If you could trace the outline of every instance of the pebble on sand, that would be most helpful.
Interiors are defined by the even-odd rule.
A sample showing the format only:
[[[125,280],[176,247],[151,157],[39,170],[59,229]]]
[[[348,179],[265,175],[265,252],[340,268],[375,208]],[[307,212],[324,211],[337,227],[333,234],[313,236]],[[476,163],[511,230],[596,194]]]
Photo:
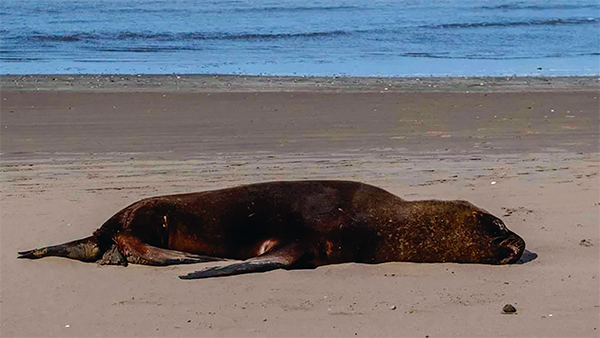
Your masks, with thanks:
[[[504,314],[513,314],[517,312],[516,308],[511,304],[507,304],[503,307],[502,312]]]

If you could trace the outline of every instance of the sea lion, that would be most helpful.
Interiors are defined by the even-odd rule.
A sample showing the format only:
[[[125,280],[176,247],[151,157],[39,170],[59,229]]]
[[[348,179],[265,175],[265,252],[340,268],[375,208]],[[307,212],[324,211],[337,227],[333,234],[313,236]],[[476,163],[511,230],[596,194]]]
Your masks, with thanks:
[[[47,256],[59,256],[86,261],[96,261],[100,264],[114,264],[125,265],[129,263],[160,265],[194,263],[232,259],[244,261],[220,267],[212,267],[179,277],[185,279],[203,278],[273,270],[314,267],[345,262],[378,263],[394,261],[508,264],[517,262],[523,253],[526,244],[522,238],[507,229],[501,220],[487,212],[465,201],[444,201],[440,200],[406,201],[382,189],[362,183],[346,181],[279,181],[239,186],[220,190],[147,198],[134,203],[115,214],[88,238],[45,248],[19,252],[19,258],[39,258]]]

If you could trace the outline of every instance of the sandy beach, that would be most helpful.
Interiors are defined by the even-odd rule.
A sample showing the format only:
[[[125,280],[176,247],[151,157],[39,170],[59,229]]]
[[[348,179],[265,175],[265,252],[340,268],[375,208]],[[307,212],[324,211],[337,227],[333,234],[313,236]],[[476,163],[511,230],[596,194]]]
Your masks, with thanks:
[[[598,337],[600,313],[600,92],[598,78],[438,78],[416,79],[349,78],[283,78],[216,76],[1,76],[0,193],[1,337],[149,337],[235,336],[452,337]],[[465,199],[495,214],[527,241],[527,249],[539,257],[526,263],[508,266],[397,263],[329,265],[312,270],[276,271],[206,280],[182,281],[176,277],[209,265],[103,267],[66,259],[16,260],[16,252],[85,237],[121,208],[144,197],[208,190],[265,180],[348,179],[376,185],[406,199]],[[518,311],[514,315],[502,314],[502,307],[510,302]]]

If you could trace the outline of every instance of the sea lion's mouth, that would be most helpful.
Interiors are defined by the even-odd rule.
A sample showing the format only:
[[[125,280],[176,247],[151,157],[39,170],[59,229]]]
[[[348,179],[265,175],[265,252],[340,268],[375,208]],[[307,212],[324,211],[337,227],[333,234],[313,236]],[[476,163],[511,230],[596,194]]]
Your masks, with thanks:
[[[525,247],[525,243],[522,238],[515,234],[511,234],[508,238],[504,239],[500,244],[501,247],[508,249],[509,253],[508,256],[500,260],[499,264],[512,264],[517,262],[521,257],[524,251]]]

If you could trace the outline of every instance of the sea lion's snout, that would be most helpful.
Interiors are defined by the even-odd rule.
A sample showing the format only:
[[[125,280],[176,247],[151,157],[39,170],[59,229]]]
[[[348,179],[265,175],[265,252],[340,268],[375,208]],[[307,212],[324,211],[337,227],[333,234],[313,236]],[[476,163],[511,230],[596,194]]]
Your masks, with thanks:
[[[493,249],[492,259],[491,264],[512,264],[518,262],[525,250],[525,241],[515,233],[508,229],[502,220],[490,214],[484,214],[482,219],[485,231],[489,237],[492,237],[491,241]]]
[[[507,256],[501,259],[498,264],[512,264],[517,262],[522,256],[525,249],[525,241],[519,236],[513,233],[509,233],[511,234],[499,244],[501,248],[504,248]]]

